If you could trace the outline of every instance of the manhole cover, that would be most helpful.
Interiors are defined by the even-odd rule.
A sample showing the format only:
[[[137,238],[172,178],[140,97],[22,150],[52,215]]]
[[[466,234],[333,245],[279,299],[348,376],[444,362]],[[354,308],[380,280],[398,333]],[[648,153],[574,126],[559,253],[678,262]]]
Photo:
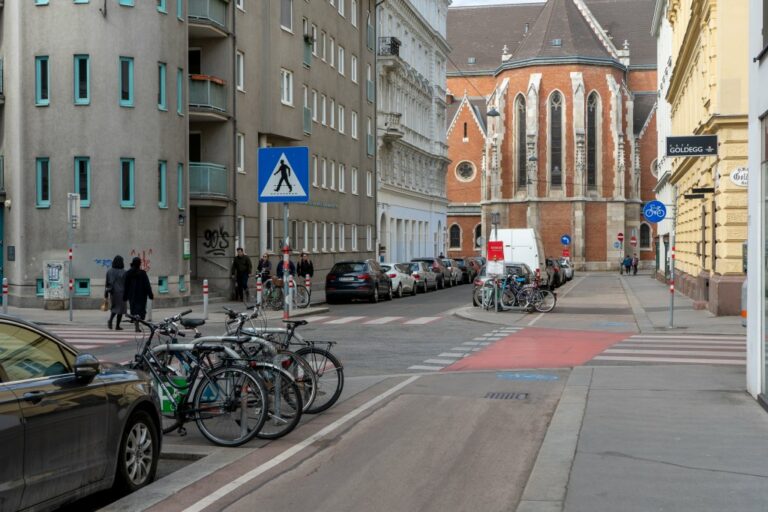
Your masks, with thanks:
[[[529,394],[527,393],[501,392],[488,392],[484,398],[489,399],[512,400],[524,400],[528,398]]]

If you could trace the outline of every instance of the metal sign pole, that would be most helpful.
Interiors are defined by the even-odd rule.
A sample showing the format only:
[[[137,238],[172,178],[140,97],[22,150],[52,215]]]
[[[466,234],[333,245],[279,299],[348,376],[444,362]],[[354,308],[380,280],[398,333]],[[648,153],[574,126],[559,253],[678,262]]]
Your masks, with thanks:
[[[676,185],[673,189],[672,216],[672,229],[670,239],[670,243],[671,249],[669,266],[670,264],[670,298],[669,321],[669,327],[670,329],[674,327],[674,306],[675,284],[675,258],[676,222],[676,212],[677,190]]]
[[[290,273],[289,254],[290,249],[289,242],[289,203],[284,203],[284,220],[283,224],[284,234],[283,261],[283,276],[284,298],[285,296],[283,318],[285,320],[289,319],[289,303],[290,299],[289,290],[289,277]]]

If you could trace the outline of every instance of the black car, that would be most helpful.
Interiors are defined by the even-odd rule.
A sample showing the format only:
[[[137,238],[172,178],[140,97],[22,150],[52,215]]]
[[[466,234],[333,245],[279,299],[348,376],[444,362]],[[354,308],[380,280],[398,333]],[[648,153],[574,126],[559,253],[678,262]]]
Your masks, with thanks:
[[[454,260],[462,273],[462,278],[464,283],[471,283],[476,278],[477,272],[474,266],[468,261],[463,258],[455,258]]]
[[[344,261],[336,263],[326,277],[325,291],[326,301],[330,304],[346,299],[365,299],[375,303],[382,297],[388,300],[393,299],[393,293],[391,279],[381,268],[377,262],[370,260]]]
[[[81,354],[65,342],[37,326],[15,318],[0,315],[0,460],[0,510],[50,510],[100,490],[114,487],[127,491],[135,490],[154,480],[161,446],[161,423],[156,396],[147,376],[118,365],[101,363],[91,354]]]
[[[445,266],[440,258],[428,257],[430,258],[415,258],[411,259],[411,262],[425,262],[437,276],[437,281],[438,287],[442,289],[452,285],[452,278],[453,276],[451,270]]]

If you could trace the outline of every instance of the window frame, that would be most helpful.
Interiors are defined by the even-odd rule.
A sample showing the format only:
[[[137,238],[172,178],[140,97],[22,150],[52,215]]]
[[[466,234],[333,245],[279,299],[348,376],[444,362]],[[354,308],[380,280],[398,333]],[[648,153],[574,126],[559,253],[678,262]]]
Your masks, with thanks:
[[[345,193],[346,167],[344,163],[339,162],[338,165],[339,178],[338,181],[338,192]]]
[[[550,191],[564,191],[566,187],[566,171],[564,166],[565,160],[565,114],[566,106],[564,94],[558,90],[553,90],[547,101],[547,118],[548,124],[547,128],[548,150],[548,185]],[[557,150],[553,142],[554,130],[554,122],[553,115],[556,106],[559,110],[559,120],[558,124],[559,134],[559,144]],[[559,184],[554,184],[554,166],[559,163]],[[559,154],[559,162],[555,162],[556,149]],[[559,100],[558,104],[555,103]]]
[[[339,103],[338,108],[338,132],[341,134],[345,134],[346,127],[345,124],[345,107]]]
[[[169,282],[168,276],[158,276],[157,289],[159,294],[169,294]]]
[[[183,211],[186,209],[184,181],[184,163],[177,163],[177,208],[179,211]]]
[[[183,116],[184,114],[184,103],[183,99],[184,83],[184,73],[183,68],[177,68],[177,106],[177,114]],[[182,0],[176,0],[180,2]]]
[[[235,78],[236,86],[237,90],[241,92],[245,92],[244,81],[245,83],[245,69],[244,71],[245,63],[245,53],[237,48],[236,53]]]
[[[461,250],[462,245],[462,232],[460,224],[454,223],[449,228],[449,249]],[[459,243],[455,244],[454,245],[454,233]],[[455,227],[456,231],[453,231]]]
[[[183,0],[176,0],[176,7],[177,5],[176,12],[177,18],[178,20],[183,22],[184,20],[184,11],[183,7],[184,3]],[[238,2],[242,2],[242,0],[237,0]]]
[[[351,169],[351,193],[354,195],[359,195],[358,187],[359,169],[353,166]]]
[[[373,197],[373,175],[372,171],[368,170],[370,171],[366,171],[366,193],[367,197]]]
[[[42,55],[38,56],[35,56],[35,106],[46,106],[50,105],[51,90],[50,89],[51,81],[49,55]],[[42,72],[45,68],[45,97],[43,97],[43,87]]]
[[[162,14],[167,14],[167,0],[157,0],[157,11]]]
[[[357,238],[358,234],[357,233],[358,229],[356,224],[352,224],[350,229],[351,245],[351,251],[357,251],[358,249],[358,242]]]
[[[345,241],[346,231],[344,223],[339,223],[338,228],[338,249],[340,253],[346,250],[346,245]],[[344,0],[339,0],[342,1]]]
[[[321,175],[320,188],[326,189],[327,187],[327,160],[324,156],[321,160]]]
[[[318,164],[318,156],[313,154],[312,159],[312,187],[318,188],[319,184],[318,179],[319,175]]]
[[[167,184],[167,160],[159,160],[157,170],[158,168],[158,207],[161,209],[168,209]]]
[[[158,62],[158,109],[162,111],[168,111],[167,102],[167,63],[162,62]]]
[[[134,74],[134,58],[126,56],[119,56],[119,106],[127,108],[133,108],[135,103]],[[128,97],[126,100],[123,95],[124,90],[123,86],[127,79],[127,89]],[[127,71],[127,77],[124,77],[124,63],[128,64]]]
[[[353,110],[352,112],[351,110],[351,122],[350,133],[352,138],[356,140],[358,140],[358,125],[357,127],[358,116],[357,112]]]
[[[358,27],[358,22],[357,18],[358,14],[358,5],[357,0],[350,0],[350,21],[352,26],[356,28]]]
[[[355,54],[351,54],[350,61],[350,78],[353,83],[358,84],[358,59]]]
[[[245,135],[239,131],[236,135],[236,164],[237,172],[241,174],[246,174],[245,161],[246,156],[245,153]]]
[[[293,107],[293,72],[285,68],[281,68],[281,84],[280,88],[281,94],[281,102],[283,105]]]
[[[597,91],[592,91],[587,98],[587,102],[585,122],[586,122],[585,137],[585,172],[586,170],[585,183],[588,191],[597,191],[599,188],[601,169],[600,163],[601,147],[600,141],[602,136],[601,129],[602,105],[601,97]],[[592,157],[592,163],[594,167],[592,176],[590,176],[590,152],[594,153]],[[591,115],[590,112],[592,97],[596,100],[594,111]],[[594,122],[590,124],[590,116],[594,114]],[[594,132],[590,138],[590,132],[593,128]],[[592,183],[590,183],[590,177],[594,178]],[[589,145],[593,143],[592,149]]]
[[[135,159],[133,158],[124,157],[120,159],[120,175],[119,179],[120,189],[120,208],[135,208],[136,199],[135,194]],[[125,191],[124,187],[125,183],[124,174],[126,169],[124,165],[128,164],[128,183],[128,199],[125,199]]]
[[[35,161],[36,163],[36,199],[35,204],[36,208],[50,208],[51,204],[51,178],[50,157],[37,157]],[[44,194],[48,198],[44,199]],[[45,172],[45,181],[43,175]]]
[[[334,98],[329,98],[329,128],[334,129],[336,128],[336,103]]]
[[[345,76],[345,60],[346,56],[344,47],[338,44],[337,49],[338,53],[337,66],[338,73],[342,76]],[[342,1],[344,0],[339,0]]]
[[[280,0],[280,25],[281,29],[291,33],[293,33],[293,0]],[[284,12],[284,7],[287,3],[288,7],[288,25],[284,24],[284,18],[283,20]]]
[[[89,54],[76,54],[73,56],[74,72],[74,104],[79,106],[90,105],[90,58]],[[79,97],[80,89],[80,83],[82,79],[80,69],[80,63],[84,61],[86,62],[85,81],[86,97]]]
[[[347,0],[337,0],[338,4],[338,13],[343,19],[345,16],[345,1]]]
[[[91,203],[91,196],[92,192],[91,187],[91,174],[90,157],[84,156],[76,156],[74,159],[74,192],[80,195],[80,206],[86,208],[90,207]],[[81,192],[80,163],[83,162],[86,164],[86,180],[85,187],[87,191],[87,198],[83,199]]]
[[[516,165],[516,182],[517,190],[522,192],[527,190],[528,175],[527,142],[527,108],[526,99],[523,94],[519,94],[515,100],[515,114],[517,117],[515,124],[515,145],[516,157],[515,161]]]

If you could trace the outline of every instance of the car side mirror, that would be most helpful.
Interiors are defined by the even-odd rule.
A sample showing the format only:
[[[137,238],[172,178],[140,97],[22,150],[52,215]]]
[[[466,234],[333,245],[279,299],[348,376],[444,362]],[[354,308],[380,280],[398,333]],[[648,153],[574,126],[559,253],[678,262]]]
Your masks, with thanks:
[[[75,376],[78,381],[91,382],[100,371],[100,364],[97,358],[91,354],[81,354],[76,357],[75,364]]]

